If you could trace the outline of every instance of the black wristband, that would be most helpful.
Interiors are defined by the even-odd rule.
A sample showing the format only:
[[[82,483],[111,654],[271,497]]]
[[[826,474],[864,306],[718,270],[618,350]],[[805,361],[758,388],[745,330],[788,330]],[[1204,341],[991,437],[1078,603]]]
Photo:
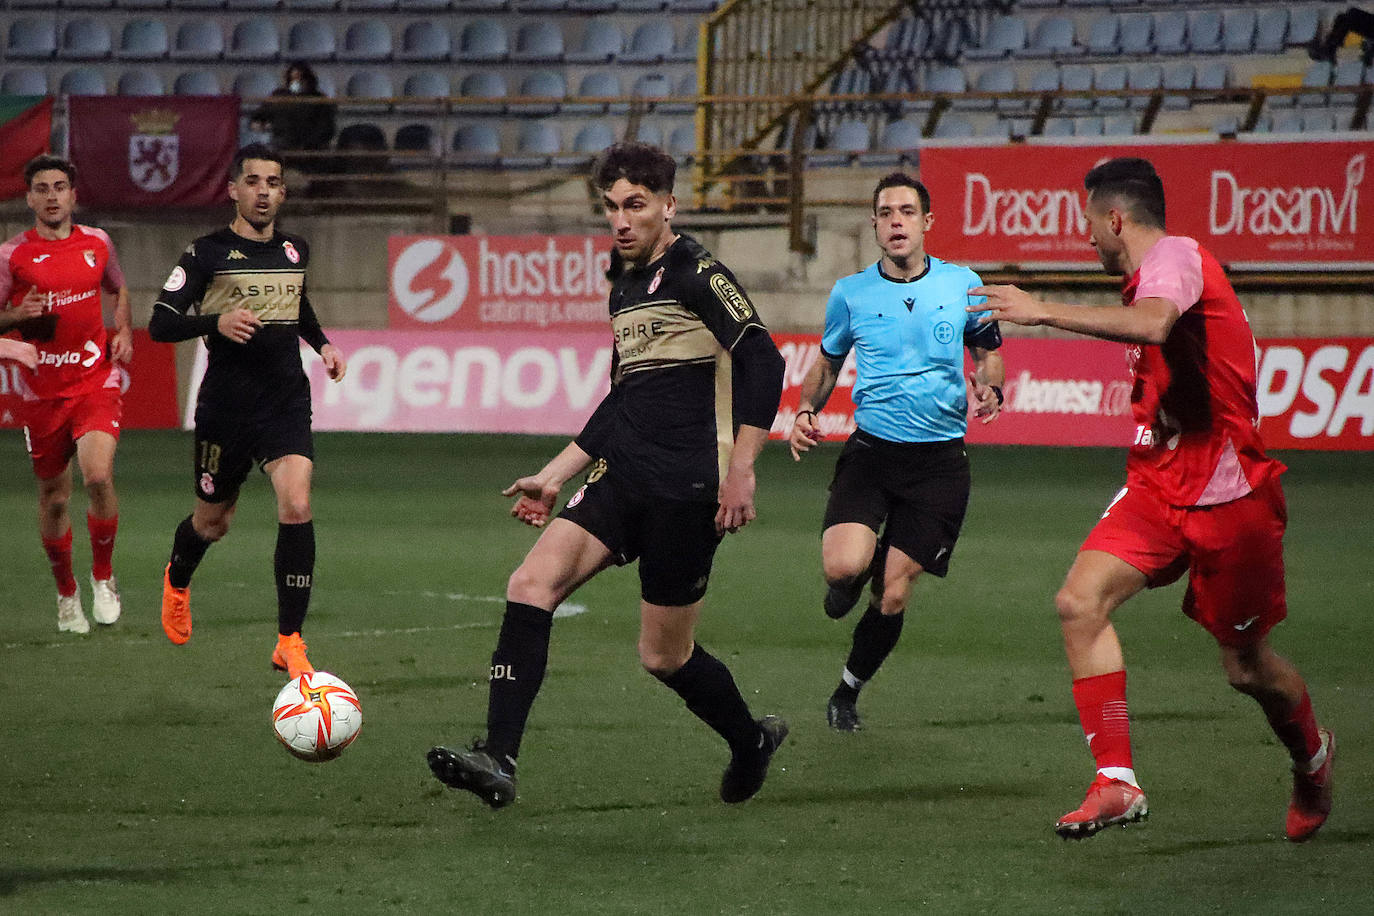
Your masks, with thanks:
[[[993,385],[989,386],[996,396],[999,407],[1003,405],[1004,401],[1004,396],[1001,386]]]
[[[803,415],[810,415],[814,420],[817,416],[816,411],[812,410],[801,410],[796,413],[795,417],[799,417]]]

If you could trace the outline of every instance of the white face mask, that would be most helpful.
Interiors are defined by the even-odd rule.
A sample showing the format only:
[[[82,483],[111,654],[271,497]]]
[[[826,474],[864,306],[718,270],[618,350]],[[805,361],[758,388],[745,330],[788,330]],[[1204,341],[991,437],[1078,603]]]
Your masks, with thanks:
[[[299,80],[293,80],[288,83],[288,89],[293,93],[301,93],[303,89],[303,81]]]

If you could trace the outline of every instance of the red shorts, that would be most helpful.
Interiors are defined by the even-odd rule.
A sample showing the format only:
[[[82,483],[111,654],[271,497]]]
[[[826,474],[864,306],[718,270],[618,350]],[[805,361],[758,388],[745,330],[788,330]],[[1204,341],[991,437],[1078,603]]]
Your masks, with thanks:
[[[76,451],[76,441],[87,433],[96,431],[108,433],[118,439],[122,409],[121,390],[113,386],[70,398],[49,399],[25,403],[24,410],[26,444],[37,478],[47,480],[62,474]]]
[[[1170,584],[1188,572],[1188,586],[1182,610],[1209,631],[1222,646],[1244,646],[1260,638],[1286,617],[1286,595],[1282,540],[1287,520],[1285,497],[1277,477],[1242,498],[1220,505],[1185,509],[1169,506],[1144,489],[1123,489],[1080,548],[1107,552],[1145,573],[1152,588]]]

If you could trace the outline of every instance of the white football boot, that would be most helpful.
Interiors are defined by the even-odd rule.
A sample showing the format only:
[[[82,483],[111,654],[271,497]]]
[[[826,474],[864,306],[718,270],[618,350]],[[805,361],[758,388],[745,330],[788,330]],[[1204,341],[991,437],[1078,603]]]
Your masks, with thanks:
[[[92,616],[95,621],[102,625],[110,625],[115,623],[120,617],[122,610],[121,601],[114,576],[106,580],[98,580],[92,577],[93,599]]]
[[[58,616],[58,631],[80,634],[86,634],[90,632],[90,624],[82,611],[79,591],[70,596],[63,596],[59,594],[57,598]]]

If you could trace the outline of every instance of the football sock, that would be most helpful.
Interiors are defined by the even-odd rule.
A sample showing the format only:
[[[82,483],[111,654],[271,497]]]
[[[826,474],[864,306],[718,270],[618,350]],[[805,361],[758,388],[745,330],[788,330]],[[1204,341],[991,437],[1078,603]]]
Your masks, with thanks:
[[[1130,742],[1130,726],[1126,700],[1126,674],[1124,670],[1073,680],[1072,692],[1082,728],[1099,771],[1116,770],[1131,770],[1133,765]],[[1106,775],[1131,781],[1116,772],[1105,772]]]
[[[293,524],[279,523],[274,559],[274,571],[278,601],[278,615],[279,635],[301,632],[310,601],[316,550],[313,521]]]
[[[699,645],[694,643],[693,651],[687,662],[675,672],[660,680],[682,698],[690,711],[724,738],[733,751],[752,750],[758,746],[760,731],[735,683],[727,666]]]
[[[112,556],[118,524],[118,516],[107,518],[99,518],[87,513],[88,530],[92,549],[92,577],[97,580],[107,580],[112,578]]]
[[[176,529],[168,574],[169,581],[172,587],[180,589],[187,588],[196,569],[213,542],[203,538],[195,531],[192,521],[192,517],[188,515]]]
[[[65,534],[55,539],[41,538],[44,549],[47,555],[59,594],[63,596],[70,596],[76,593],[77,587],[72,568],[72,532],[69,527]]]
[[[886,616],[876,607],[870,605],[855,627],[851,650],[845,668],[859,683],[856,687],[872,678],[898,642],[903,628],[905,612]]]
[[[1304,689],[1302,696],[1298,703],[1288,711],[1276,713],[1265,710],[1270,726],[1288,751],[1296,767],[1305,770],[1322,749],[1322,743],[1308,692]]]
[[[531,605],[508,601],[497,643],[491,659],[487,721],[487,750],[502,764],[513,763],[518,755],[527,718],[545,676],[553,618],[552,613]]]

